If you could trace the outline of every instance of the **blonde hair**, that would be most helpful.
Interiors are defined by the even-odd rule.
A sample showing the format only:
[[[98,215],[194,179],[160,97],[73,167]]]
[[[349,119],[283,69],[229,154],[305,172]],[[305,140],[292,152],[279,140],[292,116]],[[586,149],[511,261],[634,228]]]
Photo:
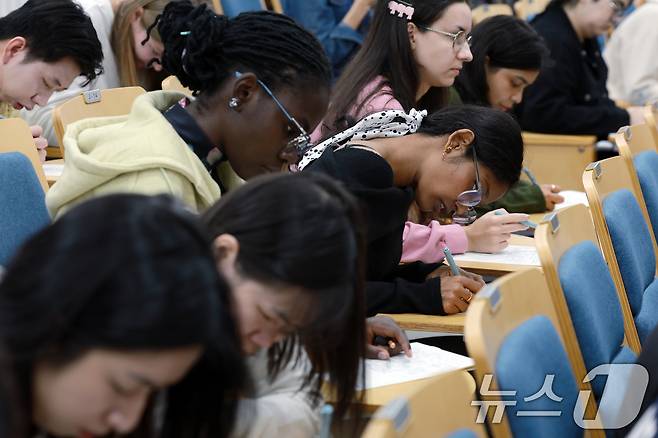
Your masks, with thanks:
[[[132,29],[131,28],[131,18],[136,10],[141,7],[145,10],[140,20],[147,30],[155,21],[157,16],[161,14],[165,7],[171,0],[127,0],[122,2],[116,12],[113,24],[111,39],[113,51],[117,59],[121,86],[143,86],[148,89],[148,80],[149,72],[140,72],[136,67]],[[151,37],[159,42],[160,38],[156,27],[151,32]]]

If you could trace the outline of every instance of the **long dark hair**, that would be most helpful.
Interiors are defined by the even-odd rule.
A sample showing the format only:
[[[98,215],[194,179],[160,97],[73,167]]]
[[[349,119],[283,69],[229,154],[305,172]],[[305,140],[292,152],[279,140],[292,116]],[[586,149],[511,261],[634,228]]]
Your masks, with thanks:
[[[542,38],[532,27],[522,20],[511,16],[500,15],[485,19],[473,28],[471,50],[474,60],[464,64],[462,71],[456,79],[455,86],[463,102],[477,105],[490,106],[487,96],[489,89],[486,77],[485,65],[488,57],[489,63],[489,68],[504,68],[524,70],[540,70],[550,59],[548,50]]]
[[[284,85],[302,88],[329,89],[331,77],[330,63],[318,40],[289,17],[265,11],[243,13],[233,18],[217,15],[204,4],[196,7],[188,0],[170,2],[155,24],[165,48],[161,63],[165,70],[177,76],[182,84],[198,94],[198,100],[201,107],[207,106],[206,98],[214,93],[229,76],[237,70],[253,73],[275,91]]]
[[[167,390],[168,400],[164,416],[164,437],[207,437],[226,436],[231,429],[237,397],[243,386],[245,375],[237,333],[230,311],[228,287],[217,274],[209,239],[193,218],[168,196],[149,197],[138,195],[111,195],[81,204],[29,240],[10,263],[0,287],[0,340],[6,345],[11,371],[16,377],[19,398],[16,408],[29,413],[32,405],[32,374],[37,362],[64,366],[92,349],[132,351],[169,349],[197,345],[203,348],[202,356],[182,380]],[[144,414],[136,431],[140,437],[149,436],[153,419]]]
[[[435,136],[448,135],[460,129],[468,129],[474,132],[475,137],[471,147],[467,148],[464,155],[465,159],[472,160],[474,147],[477,151],[477,159],[481,166],[489,168],[498,180],[510,186],[517,182],[521,173],[523,158],[523,142],[521,134],[521,128],[512,116],[500,110],[482,106],[465,105],[446,107],[427,116],[423,121],[417,133]]]
[[[322,138],[326,138],[349,127],[355,123],[352,114],[357,114],[362,110],[363,106],[379,89],[374,90],[360,102],[356,102],[357,97],[364,88],[379,75],[383,75],[386,81],[380,85],[389,85],[395,97],[406,111],[416,107],[433,111],[438,109],[447,103],[447,89],[442,87],[432,87],[417,103],[416,96],[419,84],[419,72],[414,59],[407,27],[409,21],[390,13],[387,0],[379,0],[375,8],[374,15],[369,31],[362,46],[340,76],[335,86],[330,106],[322,126]],[[411,22],[418,26],[419,32],[427,32],[422,28],[427,27],[440,18],[448,7],[455,3],[464,3],[466,0],[413,0],[414,12]],[[350,110],[356,104],[355,112]]]
[[[296,347],[301,344],[309,355],[312,367],[304,384],[314,384],[317,396],[323,383],[322,376],[326,373],[337,392],[337,414],[342,415],[353,400],[361,361],[365,353],[365,325],[364,270],[365,242],[361,216],[356,200],[337,183],[325,176],[304,171],[304,173],[271,175],[258,177],[224,197],[202,216],[214,237],[227,232],[236,238],[240,247],[237,260],[238,267],[244,275],[265,282],[299,287],[312,298],[312,311],[318,314],[307,315],[309,323],[293,338],[273,347],[270,352],[270,372],[274,374],[291,360]]]

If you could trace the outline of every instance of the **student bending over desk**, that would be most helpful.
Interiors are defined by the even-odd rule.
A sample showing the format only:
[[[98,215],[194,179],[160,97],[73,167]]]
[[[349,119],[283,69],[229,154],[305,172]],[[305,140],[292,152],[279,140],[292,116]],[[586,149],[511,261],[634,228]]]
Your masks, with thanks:
[[[81,80],[87,82],[93,80],[102,73],[103,52],[92,23],[79,5],[67,0],[53,0],[49,1],[31,0],[0,19],[0,51],[4,60],[0,65],[0,116],[8,117],[17,116],[17,111],[23,108],[31,110],[36,106],[45,106],[53,92],[67,89],[78,75],[82,75]],[[32,123],[31,130],[41,159],[45,161],[47,141],[42,135],[42,127]]]
[[[148,194],[167,193],[177,196],[194,209],[202,210],[213,204],[226,191],[259,174],[278,171],[298,161],[298,153],[308,136],[304,133],[318,123],[327,108],[330,78],[329,64],[318,41],[288,17],[268,12],[248,12],[231,19],[216,14],[203,5],[195,8],[188,0],[166,5],[157,27],[165,48],[162,63],[165,69],[178,77],[182,84],[198,94],[193,102],[176,92],[151,92],[137,98],[128,116],[81,120],[68,126],[64,139],[66,157],[63,174],[49,192],[46,201],[52,215],[58,215],[73,204],[98,195],[125,191]]]
[[[236,316],[239,322],[243,353],[248,356],[255,386],[240,403],[237,426],[232,436],[253,438],[278,437],[294,438],[311,437],[317,433],[321,400],[320,387],[325,383],[324,374],[335,391],[336,416],[340,418],[354,399],[357,377],[361,371],[361,360],[365,354],[373,358],[385,358],[398,351],[372,345],[377,335],[394,338],[394,342],[409,352],[409,344],[403,332],[388,318],[370,318],[364,326],[365,310],[363,285],[364,245],[363,226],[357,201],[337,183],[326,176],[312,173],[299,173],[262,176],[231,192],[202,216],[211,234],[218,268],[231,286]]]
[[[465,311],[472,297],[484,284],[479,275],[448,276],[444,269],[433,273],[438,265],[419,262],[400,265],[403,246],[411,244],[405,239],[407,211],[414,200],[422,211],[444,215],[454,213],[462,217],[479,202],[492,202],[501,197],[519,178],[523,156],[523,146],[519,127],[510,115],[493,109],[473,106],[446,107],[425,117],[423,112],[385,111],[368,116],[352,128],[309,150],[300,163],[300,168],[326,173],[344,182],[347,188],[359,198],[367,215],[368,266],[367,275],[367,294],[368,312],[442,314]],[[505,234],[527,228],[517,222],[528,218],[522,214],[499,215],[500,229]],[[442,251],[443,242],[437,242],[428,252],[435,254]]]
[[[16,393],[15,401],[11,406],[12,420],[24,420],[27,424],[12,423],[13,432],[2,437],[23,438],[39,436],[83,437],[123,435],[134,431],[136,436],[145,436],[155,423],[163,427],[162,437],[195,436],[201,438],[225,437],[234,420],[235,395],[244,391],[247,373],[242,361],[236,327],[232,317],[228,286],[218,275],[205,231],[194,217],[170,197],[149,198],[135,195],[113,195],[80,205],[30,239],[9,264],[0,286],[0,343],[4,345]]]
[[[548,49],[536,31],[524,21],[512,16],[498,15],[484,20],[474,27],[472,34],[473,40],[471,47],[473,58],[472,62],[465,64],[462,73],[455,79],[455,89],[463,103],[487,106],[510,112],[516,104],[521,103],[524,89],[535,81],[543,65],[550,61]],[[478,209],[478,213],[504,208],[511,212],[536,213],[553,210],[555,205],[565,200],[558,194],[559,187],[552,184],[538,184],[533,176],[530,182],[518,181],[501,199],[490,205],[481,205]]]

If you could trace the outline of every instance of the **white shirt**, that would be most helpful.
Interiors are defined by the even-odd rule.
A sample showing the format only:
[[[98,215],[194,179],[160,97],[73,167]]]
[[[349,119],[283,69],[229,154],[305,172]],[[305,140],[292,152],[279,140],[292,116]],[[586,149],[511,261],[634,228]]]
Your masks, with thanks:
[[[634,105],[643,105],[658,99],[658,57],[656,53],[658,49],[658,0],[647,0],[647,2],[632,13],[616,28],[607,44],[603,55],[609,70],[607,85],[610,98],[624,100]]]
[[[54,130],[52,120],[52,110],[58,105],[86,90],[115,88],[120,86],[120,82],[117,64],[111,45],[111,36],[114,14],[110,0],[76,0],[90,17],[101,44],[104,56],[103,65],[104,73],[98,77],[91,83],[84,87],[80,85],[87,80],[83,77],[76,78],[67,90],[53,94],[45,107],[37,107],[31,111],[21,110],[21,117],[27,121],[29,125],[40,125],[44,130],[44,135],[48,140],[49,146],[59,145]],[[25,0],[9,0],[15,2],[22,2]]]

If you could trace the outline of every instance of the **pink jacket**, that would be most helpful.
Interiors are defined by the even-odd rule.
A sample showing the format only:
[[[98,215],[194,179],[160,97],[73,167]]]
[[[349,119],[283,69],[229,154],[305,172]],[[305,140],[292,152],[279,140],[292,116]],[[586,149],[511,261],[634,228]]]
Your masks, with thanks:
[[[360,92],[350,114],[354,116],[357,121],[368,115],[375,112],[385,110],[403,110],[402,105],[394,98],[392,90],[388,85],[382,85],[382,82],[386,80],[383,76],[378,76]],[[322,121],[311,134],[311,139],[313,143],[317,143],[322,137],[321,133]],[[357,114],[353,114],[357,106],[371,93],[378,88],[380,88],[378,92],[374,94]]]
[[[465,232],[460,225],[440,225],[437,221],[432,221],[429,226],[422,225],[407,221],[403,233],[403,237],[401,262],[407,263],[417,261],[432,263],[443,261],[443,247],[448,246],[453,254],[463,253],[467,250],[468,242]],[[388,110],[404,110],[399,101],[394,98],[392,89],[387,85],[382,84],[386,79],[382,76],[378,76],[361,91],[353,107],[352,113],[364,98],[378,88],[378,92],[374,94],[355,116],[357,120],[377,111]],[[321,137],[321,130],[322,122],[311,135],[312,142],[317,142]]]
[[[442,225],[435,221],[431,221],[429,226],[422,225],[407,221],[403,233],[402,253],[401,262],[406,263],[417,261],[428,263],[440,262],[444,257],[443,249],[448,246],[452,253],[456,254],[465,252],[469,243],[463,228],[459,225]]]

